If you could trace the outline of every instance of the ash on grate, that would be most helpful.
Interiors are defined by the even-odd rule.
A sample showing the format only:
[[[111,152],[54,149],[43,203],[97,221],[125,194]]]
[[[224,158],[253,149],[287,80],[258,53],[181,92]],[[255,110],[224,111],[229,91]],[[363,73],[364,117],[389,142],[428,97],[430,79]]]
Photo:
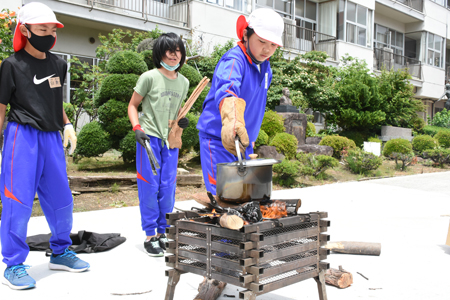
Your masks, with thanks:
[[[179,249],[184,250],[196,252],[202,253],[206,253],[206,249],[199,246],[193,245],[184,244],[180,243],[178,246]]]
[[[178,258],[178,263],[186,265],[188,265],[196,267],[205,269],[206,268],[206,264],[201,262],[194,259],[185,258],[181,257]]]
[[[277,235],[294,231],[298,231],[316,227],[318,226],[318,222],[304,222],[306,223],[302,223],[284,227],[280,227],[272,229],[262,232],[262,234],[266,237]]]
[[[206,234],[188,230],[180,229],[178,233],[180,235],[188,236],[191,237],[195,237],[199,238],[206,239]]]
[[[279,259],[275,260],[273,260],[262,265],[261,266],[262,268],[267,269],[287,263],[292,262],[303,259],[309,257],[317,255],[317,250],[311,250],[313,251],[308,251],[306,252],[293,255]]]

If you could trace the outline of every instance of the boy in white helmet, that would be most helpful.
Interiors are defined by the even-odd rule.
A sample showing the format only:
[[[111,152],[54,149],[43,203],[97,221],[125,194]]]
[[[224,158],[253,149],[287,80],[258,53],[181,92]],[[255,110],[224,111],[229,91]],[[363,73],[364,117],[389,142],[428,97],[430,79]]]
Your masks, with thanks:
[[[200,157],[205,185],[208,191],[216,195],[216,164],[236,161],[235,136],[239,137],[241,144],[240,152],[248,159],[248,155],[253,153],[253,147],[260,129],[265,110],[267,94],[272,78],[272,72],[270,66],[269,59],[274,53],[278,46],[282,46],[281,38],[284,28],[284,23],[280,15],[271,9],[263,8],[254,11],[247,20],[242,14],[237,20],[237,34],[240,40],[236,46],[224,54],[216,67],[213,77],[212,86],[203,104],[203,111],[197,125],[200,138]]]
[[[49,52],[56,42],[56,30],[63,27],[49,7],[41,3],[33,2],[22,7],[19,12],[18,23],[13,40],[15,54],[3,61],[0,67],[0,131],[5,119],[6,105],[10,103],[9,122],[4,132],[3,158],[1,167],[0,190],[3,207],[0,232],[3,260],[7,267],[4,273],[4,283],[13,289],[26,289],[35,287],[36,281],[25,271],[30,267],[23,264],[30,250],[26,242],[28,221],[31,215],[34,196],[37,191],[41,206],[51,230],[50,246],[53,252],[50,258],[49,268],[55,270],[64,270],[72,272],[81,272],[89,269],[89,264],[81,260],[68,248],[72,243],[71,239],[73,200],[68,183],[63,145],[59,131],[64,128],[64,147],[70,139],[72,153],[76,145],[75,132],[63,109],[63,85],[67,71],[67,65],[65,61]]]

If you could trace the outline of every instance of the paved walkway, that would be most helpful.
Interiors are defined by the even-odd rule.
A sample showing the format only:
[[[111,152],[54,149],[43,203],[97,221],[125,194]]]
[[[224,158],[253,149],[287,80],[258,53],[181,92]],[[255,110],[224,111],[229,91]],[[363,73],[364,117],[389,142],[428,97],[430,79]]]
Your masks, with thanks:
[[[309,188],[275,191],[272,198],[301,198],[303,202],[301,212],[328,211],[331,222],[329,232],[332,241],[355,241],[378,242],[382,244],[382,256],[367,256],[332,254],[327,258],[332,267],[336,268],[340,265],[354,274],[354,283],[351,287],[341,290],[327,285],[328,299],[378,299],[439,300],[450,299],[450,246],[444,246],[450,218],[441,216],[450,214],[450,172],[444,172],[358,182],[341,183]],[[37,288],[26,291],[13,291],[4,285],[0,285],[0,299],[142,299],[163,300],[167,282],[164,272],[165,268],[164,258],[150,258],[142,251],[144,235],[140,228],[140,219],[138,207],[123,208],[74,214],[74,232],[85,230],[101,233],[118,232],[128,240],[115,249],[104,253],[79,255],[91,264],[91,271],[79,274],[51,271],[47,268],[48,258],[39,252],[31,252],[26,262],[33,267],[28,271],[37,281]],[[316,282],[311,279],[258,297],[258,300],[318,299]],[[189,300],[194,298],[202,277],[185,273],[177,286],[175,300]],[[44,217],[31,218],[29,225],[29,235],[48,233],[49,229]],[[195,201],[176,202],[176,207],[188,209],[193,206],[198,206]],[[223,293],[238,296],[238,287],[228,285]],[[147,294],[116,296],[110,293],[138,293],[152,290]],[[361,272],[368,280],[355,273]],[[5,265],[1,263],[0,268],[3,272]],[[220,296],[220,300],[231,299]],[[368,288],[382,288],[373,291]]]

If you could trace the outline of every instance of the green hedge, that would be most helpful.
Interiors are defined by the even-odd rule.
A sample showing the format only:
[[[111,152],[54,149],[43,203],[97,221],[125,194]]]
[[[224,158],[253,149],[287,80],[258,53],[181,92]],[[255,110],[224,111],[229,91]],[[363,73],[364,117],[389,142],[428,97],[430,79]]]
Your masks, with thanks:
[[[281,133],[283,133],[285,130],[284,124],[284,120],[282,116],[278,114],[274,111],[266,111],[264,115],[261,127],[261,130],[264,130],[265,132],[269,137],[269,139],[273,138],[276,134]]]
[[[284,133],[279,133],[275,135],[275,136],[270,143],[270,146],[275,146],[277,151],[277,152],[282,153],[284,154],[286,158],[290,159],[291,158],[295,158],[297,152],[297,148],[298,142],[297,138],[293,135],[286,133],[282,132]]]
[[[128,104],[118,101],[113,98],[98,108],[98,117],[100,121],[102,126],[110,135],[122,138],[132,129],[132,127],[127,114]]]
[[[100,155],[111,149],[112,144],[109,133],[105,131],[97,121],[94,121],[87,124],[83,127],[78,135],[77,140],[77,146],[75,152],[75,156],[88,157],[95,157]]]
[[[133,74],[140,75],[148,70],[147,64],[146,64],[142,55],[137,53],[133,51],[121,51],[115,53],[108,61],[106,65],[106,69],[109,73],[114,74]]]
[[[342,151],[343,151],[345,147],[346,152],[357,147],[354,141],[346,137],[338,136],[326,136],[320,141],[319,145],[329,146],[333,148],[334,152],[333,153],[333,157],[337,159],[340,159],[342,155]]]
[[[447,131],[441,130],[433,137],[438,141],[439,145],[445,148],[450,148],[450,131]]]
[[[179,72],[189,80],[189,84],[190,88],[194,88],[199,84],[203,77],[201,76],[195,68],[187,64],[184,64],[180,70]]]
[[[269,138],[267,134],[266,134],[264,130],[260,130],[257,138],[255,142],[255,146],[258,147],[263,145],[267,145],[268,143]]]
[[[450,128],[449,128],[434,126],[426,125],[423,129],[424,134],[432,136],[436,135],[439,131],[446,131],[450,132]]]
[[[63,107],[66,114],[68,118],[71,123],[74,123],[75,109],[74,105],[70,103],[63,102]]]
[[[426,158],[430,158],[437,165],[440,167],[444,167],[444,164],[446,164],[450,163],[450,149],[433,149],[431,150],[427,150],[423,152],[423,156]]]
[[[189,126],[183,130],[182,137],[182,146],[181,150],[182,154],[188,152],[192,149],[198,152],[200,148],[199,139],[199,132],[197,128],[196,128],[199,118],[199,116],[190,112],[186,114],[186,118],[188,118],[189,122]]]
[[[426,150],[433,149],[434,149],[439,145],[436,139],[428,135],[418,135],[413,138],[412,143],[413,150],[417,152],[417,153],[421,153]]]
[[[140,53],[143,58],[143,59],[147,66],[148,70],[151,70],[155,68],[154,63],[153,65],[152,50],[146,50]]]
[[[101,85],[100,89],[94,100],[95,107],[99,107],[106,102],[111,99],[115,99],[122,102],[129,103],[130,100],[137,82],[139,78],[139,76],[135,74],[111,74],[106,77]]]
[[[398,139],[392,139],[386,142],[385,147],[384,145],[383,154],[384,156],[389,157],[392,153],[409,154],[413,152],[412,149],[412,145],[408,140],[400,138],[396,138]]]
[[[368,174],[370,171],[378,169],[382,165],[383,159],[369,152],[367,152],[357,148],[358,149],[350,150],[345,158],[347,165],[352,172],[356,174]]]
[[[284,159],[281,163],[273,165],[273,172],[277,174],[274,178],[274,182],[279,184],[282,186],[290,187],[291,185],[295,183],[295,177],[299,175],[298,174],[300,170],[300,164],[298,161],[292,160]]]
[[[119,151],[123,152],[122,153],[122,158],[125,163],[130,163],[136,160],[136,143],[135,134],[131,129],[126,136],[120,141]]]

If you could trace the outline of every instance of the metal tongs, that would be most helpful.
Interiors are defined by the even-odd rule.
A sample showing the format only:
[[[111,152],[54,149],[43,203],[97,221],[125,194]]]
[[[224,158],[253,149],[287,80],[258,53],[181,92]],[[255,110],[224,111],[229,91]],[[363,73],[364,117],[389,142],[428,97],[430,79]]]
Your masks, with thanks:
[[[240,141],[239,136],[236,135],[235,139],[235,143],[236,151],[239,163],[238,168],[238,172],[241,173],[245,173],[245,166],[243,161],[242,156],[240,152],[240,145],[242,145],[243,146],[241,142]],[[245,154],[246,153],[242,154],[245,155]]]
[[[152,170],[153,175],[157,175],[157,173],[156,169],[160,169],[160,167],[155,157],[148,141],[149,140],[145,140],[144,143],[145,143],[145,147],[150,163]]]

